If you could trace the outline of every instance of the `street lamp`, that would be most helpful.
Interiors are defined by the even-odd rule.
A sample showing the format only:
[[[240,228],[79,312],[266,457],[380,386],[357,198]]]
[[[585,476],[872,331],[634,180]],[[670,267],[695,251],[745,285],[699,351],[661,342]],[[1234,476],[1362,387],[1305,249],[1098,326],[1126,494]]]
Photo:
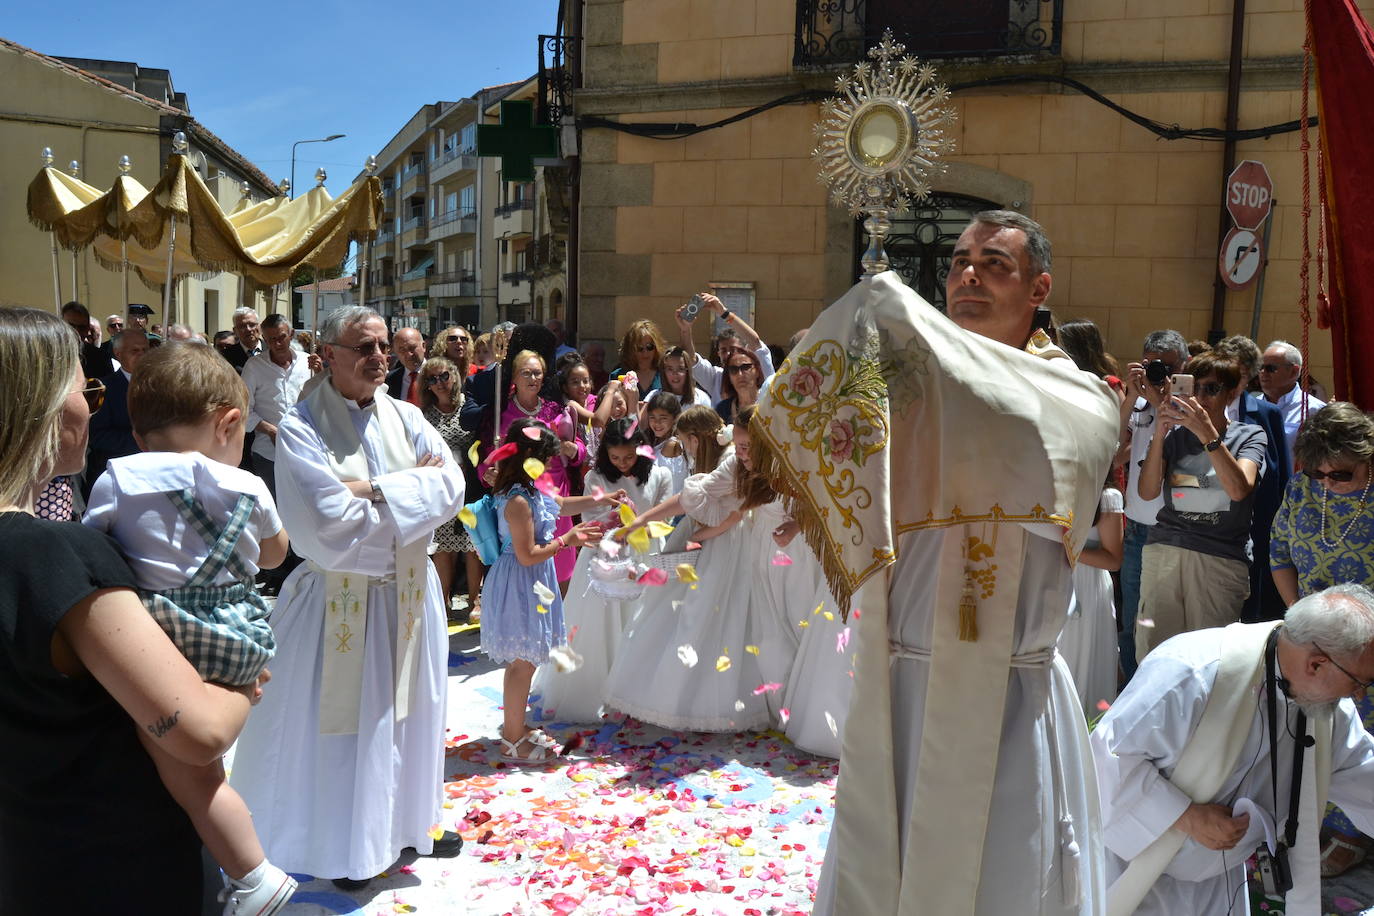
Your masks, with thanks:
[[[290,178],[291,186],[291,195],[294,199],[294,190],[295,186],[294,177],[294,173],[296,154],[296,147],[302,143],[321,142],[328,142],[342,138],[346,136],[345,134],[334,134],[323,138],[300,140],[293,143],[291,161],[291,174]]]

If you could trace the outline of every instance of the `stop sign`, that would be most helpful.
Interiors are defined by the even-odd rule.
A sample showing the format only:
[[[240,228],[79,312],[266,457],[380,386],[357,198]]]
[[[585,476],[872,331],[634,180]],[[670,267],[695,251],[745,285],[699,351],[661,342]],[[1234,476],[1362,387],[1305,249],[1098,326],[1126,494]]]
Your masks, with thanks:
[[[1228,179],[1226,187],[1226,206],[1236,226],[1242,229],[1257,230],[1268,215],[1272,205],[1273,186],[1266,168],[1262,163],[1246,159],[1236,166]]]

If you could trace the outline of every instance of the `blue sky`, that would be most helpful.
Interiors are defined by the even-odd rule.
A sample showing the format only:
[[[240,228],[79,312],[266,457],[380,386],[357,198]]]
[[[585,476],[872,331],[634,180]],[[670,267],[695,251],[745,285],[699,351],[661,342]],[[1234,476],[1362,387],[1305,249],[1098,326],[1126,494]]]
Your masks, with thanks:
[[[312,187],[315,168],[325,166],[331,194],[346,188],[369,154],[375,154],[422,104],[471,96],[480,87],[527,78],[538,70],[537,35],[555,31],[558,0],[506,0],[496,3],[414,1],[397,5],[336,0],[302,3],[168,4],[134,0],[118,3],[79,0],[64,4],[10,3],[0,27],[3,36],[45,54],[129,61],[170,70],[175,88],[187,94],[192,114],[275,180],[288,175],[293,141],[343,133],[343,139],[297,147],[296,189]]]

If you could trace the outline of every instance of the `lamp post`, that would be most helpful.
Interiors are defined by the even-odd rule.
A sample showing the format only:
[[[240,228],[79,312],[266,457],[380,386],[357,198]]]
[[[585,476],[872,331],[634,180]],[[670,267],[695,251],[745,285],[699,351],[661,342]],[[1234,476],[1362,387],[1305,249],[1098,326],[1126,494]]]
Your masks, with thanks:
[[[292,147],[290,185],[291,183],[291,196],[294,197],[294,173],[296,154],[296,147],[303,143],[320,142],[330,142],[345,137],[345,134],[334,134],[323,138],[309,139],[296,141]]]

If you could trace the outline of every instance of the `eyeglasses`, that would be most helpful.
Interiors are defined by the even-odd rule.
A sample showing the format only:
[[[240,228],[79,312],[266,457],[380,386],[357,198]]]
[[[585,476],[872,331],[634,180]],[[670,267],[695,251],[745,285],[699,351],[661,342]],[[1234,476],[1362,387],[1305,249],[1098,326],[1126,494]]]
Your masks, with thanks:
[[[753,370],[756,367],[751,363],[743,363],[728,366],[728,372],[732,374],[741,374],[747,371]]]
[[[1199,394],[1209,397],[1215,397],[1227,389],[1220,383],[1211,382],[1197,385],[1196,389]]]
[[[104,402],[107,388],[101,380],[93,378],[87,378],[85,387],[81,391],[87,403],[89,411],[92,414],[100,410]]]
[[[468,342],[468,340],[465,336],[457,334],[447,335],[446,341],[450,343],[457,341]]]
[[[370,340],[359,346],[348,345],[337,341],[330,342],[331,345],[352,351],[365,358],[378,354],[385,355],[389,354],[391,347],[389,343],[382,341]]]
[[[428,386],[433,386],[439,384],[446,383],[451,380],[451,373],[448,371],[444,371],[429,378],[425,384]]]
[[[1283,366],[1275,364],[1266,364],[1261,365],[1259,371],[1263,373],[1275,373],[1281,370]]]
[[[526,380],[542,380],[544,377],[544,372],[535,370],[523,370],[518,373],[519,377]]]
[[[635,348],[639,352],[652,352],[656,350],[656,344],[650,342],[646,344],[639,345]]]
[[[1374,681],[1365,681],[1357,677],[1342,666],[1331,657],[1331,655],[1314,642],[1312,644],[1315,649],[1322,654],[1340,671],[1344,674],[1362,690],[1366,690],[1374,685]]]
[[[1343,483],[1351,481],[1354,477],[1356,472],[1350,469],[1342,470],[1333,470],[1324,472],[1318,469],[1304,469],[1303,473],[1310,479],[1319,481],[1325,479],[1331,480],[1332,482]]]

